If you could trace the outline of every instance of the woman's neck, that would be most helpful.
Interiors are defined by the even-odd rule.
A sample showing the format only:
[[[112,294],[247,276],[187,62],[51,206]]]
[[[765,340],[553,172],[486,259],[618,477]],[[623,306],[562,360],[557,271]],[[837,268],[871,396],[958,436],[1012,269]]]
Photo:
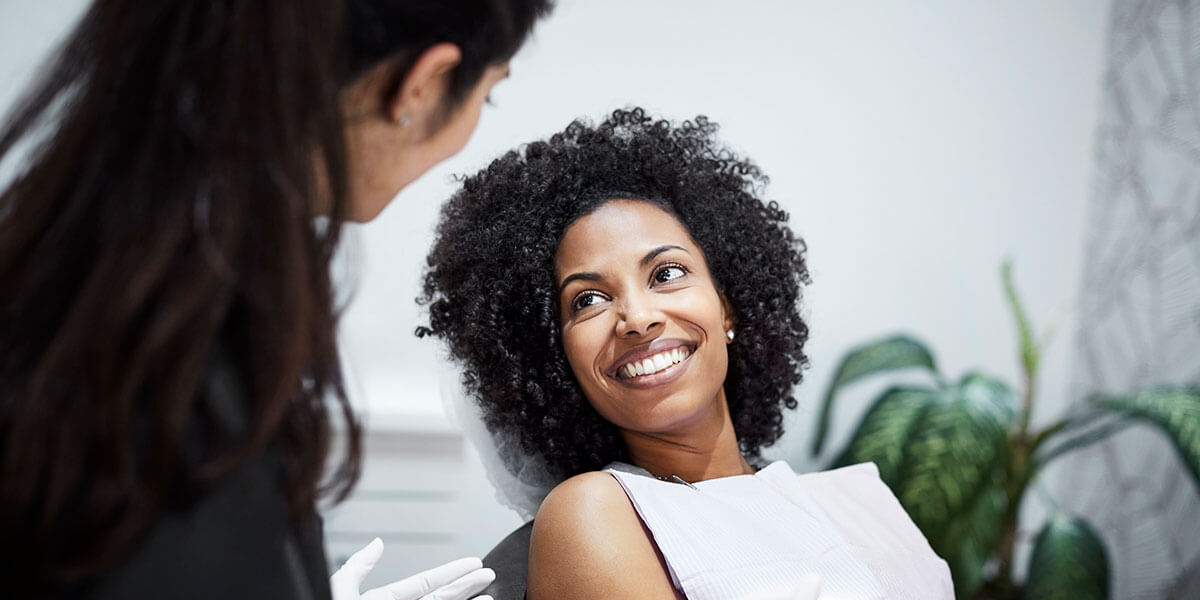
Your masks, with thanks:
[[[741,454],[723,388],[718,394],[711,411],[678,431],[655,433],[645,433],[622,430],[622,435],[627,445],[632,463],[660,477],[677,476],[689,482],[753,473],[753,469]]]

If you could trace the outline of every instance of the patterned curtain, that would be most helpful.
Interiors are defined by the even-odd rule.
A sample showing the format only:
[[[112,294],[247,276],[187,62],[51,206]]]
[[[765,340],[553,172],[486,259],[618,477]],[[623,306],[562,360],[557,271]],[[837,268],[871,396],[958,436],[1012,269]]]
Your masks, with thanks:
[[[1073,386],[1076,398],[1092,392],[1122,392],[1154,384],[1200,383],[1200,0],[1115,0],[1096,146],[1096,170],[1086,241]],[[1049,484],[1054,499],[1065,509],[1085,516],[1103,533],[1113,571],[1113,597],[1119,599],[1200,599],[1200,490],[1183,469],[1173,448],[1154,429],[1135,427],[1063,460]]]

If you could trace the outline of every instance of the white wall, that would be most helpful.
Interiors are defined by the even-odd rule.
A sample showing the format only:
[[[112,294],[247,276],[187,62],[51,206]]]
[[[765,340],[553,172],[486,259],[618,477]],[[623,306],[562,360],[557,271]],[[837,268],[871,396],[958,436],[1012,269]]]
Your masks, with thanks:
[[[1018,283],[1037,325],[1071,306],[1078,288],[1109,0],[962,2],[946,0],[816,1],[564,0],[512,64],[512,79],[499,85],[469,148],[405,190],[377,221],[357,229],[347,254],[357,285],[341,329],[346,363],[356,381],[355,401],[379,420],[432,429],[445,428],[438,384],[446,370],[440,345],[411,335],[422,316],[413,301],[439,203],[454,190],[451,174],[472,172],[519,143],[547,136],[581,114],[597,118],[614,108],[637,104],[677,120],[704,113],[723,125],[722,138],[758,162],[773,179],[768,194],[791,211],[793,227],[807,239],[814,283],[809,290],[812,367],[797,394],[801,403],[787,437],[771,454],[793,457],[800,469],[818,465],[800,452],[810,433],[816,403],[839,357],[851,345],[896,330],[915,332],[932,344],[947,375],[978,367],[1016,381],[1018,370],[1012,328],[1000,293],[998,267],[1005,255],[1014,258]],[[4,101],[53,28],[66,26],[79,2],[3,1],[0,10],[0,99]],[[471,525],[459,537],[463,551],[482,552],[518,519],[492,503],[486,485],[477,477],[463,483],[465,494],[475,499]],[[1044,365],[1042,419],[1054,415],[1067,392],[1072,321],[1068,316]],[[863,388],[839,408],[832,448],[840,447],[870,394]]]
[[[87,3],[80,0],[0,0],[0,123],[7,119],[7,110],[15,102],[22,91],[37,76],[42,63],[54,46],[81,15]],[[0,186],[8,181],[16,170],[19,161],[9,160],[0,161]]]

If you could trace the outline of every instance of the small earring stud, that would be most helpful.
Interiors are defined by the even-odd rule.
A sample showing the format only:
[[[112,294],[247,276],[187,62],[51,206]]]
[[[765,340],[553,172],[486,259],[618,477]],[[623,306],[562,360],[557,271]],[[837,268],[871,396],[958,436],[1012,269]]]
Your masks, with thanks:
[[[734,330],[730,329],[731,330],[727,330],[726,335],[728,339],[730,342],[734,341],[735,335],[735,334]]]
[[[402,114],[397,117],[396,122],[397,126],[402,128],[407,126],[410,122],[410,117],[406,114]]]

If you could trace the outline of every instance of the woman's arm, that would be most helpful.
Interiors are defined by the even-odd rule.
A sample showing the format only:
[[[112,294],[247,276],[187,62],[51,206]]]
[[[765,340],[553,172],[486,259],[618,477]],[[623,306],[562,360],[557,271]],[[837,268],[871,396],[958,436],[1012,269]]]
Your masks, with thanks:
[[[671,600],[682,598],[674,589],[662,557],[621,486],[611,475],[600,471],[577,475],[557,486],[547,497],[538,511],[531,536],[527,596],[531,600],[566,598],[623,598],[653,600]]]

